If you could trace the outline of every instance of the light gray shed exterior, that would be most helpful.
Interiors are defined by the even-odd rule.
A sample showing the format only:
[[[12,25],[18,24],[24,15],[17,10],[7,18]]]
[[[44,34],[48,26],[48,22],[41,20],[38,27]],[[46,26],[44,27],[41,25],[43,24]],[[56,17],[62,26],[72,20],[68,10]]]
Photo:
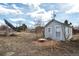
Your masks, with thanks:
[[[72,27],[66,25],[58,21],[54,20],[51,21],[47,24],[46,24],[44,32],[45,38],[49,38],[54,39],[60,41],[61,40],[65,41],[66,40],[64,39],[69,40],[72,38]]]

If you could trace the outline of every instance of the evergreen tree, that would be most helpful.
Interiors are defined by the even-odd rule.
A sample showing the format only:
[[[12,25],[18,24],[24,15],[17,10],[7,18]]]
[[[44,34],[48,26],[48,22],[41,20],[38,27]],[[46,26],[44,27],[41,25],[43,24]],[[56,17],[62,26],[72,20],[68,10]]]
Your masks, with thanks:
[[[64,24],[68,25],[68,20],[66,20],[65,19]]]

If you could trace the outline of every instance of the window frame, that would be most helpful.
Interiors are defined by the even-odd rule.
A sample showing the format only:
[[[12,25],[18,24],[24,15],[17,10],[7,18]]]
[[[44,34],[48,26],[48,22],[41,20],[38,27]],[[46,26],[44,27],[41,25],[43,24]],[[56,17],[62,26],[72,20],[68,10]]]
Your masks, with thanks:
[[[51,28],[48,28],[48,32],[51,32]]]

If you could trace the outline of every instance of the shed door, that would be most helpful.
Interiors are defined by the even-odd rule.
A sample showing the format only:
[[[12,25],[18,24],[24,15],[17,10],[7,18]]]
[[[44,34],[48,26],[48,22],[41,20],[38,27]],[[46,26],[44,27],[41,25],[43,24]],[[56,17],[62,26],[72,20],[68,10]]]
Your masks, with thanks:
[[[55,31],[56,35],[56,39],[58,40],[61,40],[61,26],[60,25],[56,25],[56,33]]]

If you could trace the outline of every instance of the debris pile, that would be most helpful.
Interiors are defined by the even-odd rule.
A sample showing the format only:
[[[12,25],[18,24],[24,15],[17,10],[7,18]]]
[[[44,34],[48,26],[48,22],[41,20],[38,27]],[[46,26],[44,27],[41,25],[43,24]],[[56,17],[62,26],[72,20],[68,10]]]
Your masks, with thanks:
[[[47,41],[47,39],[41,38],[37,40],[39,41],[37,42],[43,42]]]

